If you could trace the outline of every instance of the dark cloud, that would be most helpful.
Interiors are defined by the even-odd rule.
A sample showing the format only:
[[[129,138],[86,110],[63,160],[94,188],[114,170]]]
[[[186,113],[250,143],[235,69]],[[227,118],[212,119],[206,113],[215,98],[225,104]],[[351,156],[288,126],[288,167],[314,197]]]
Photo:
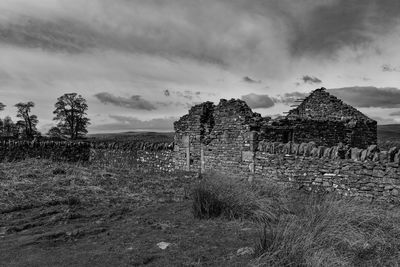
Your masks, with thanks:
[[[369,86],[371,87],[349,87],[333,89],[328,90],[331,94],[341,99],[348,104],[357,107],[371,107],[392,108],[396,108],[400,107],[400,89],[388,87],[380,88]]]
[[[272,98],[271,98],[267,95],[259,95],[252,93],[251,94],[245,95],[244,95],[240,98],[247,103],[251,108],[269,108],[273,106],[274,106],[274,102]]]
[[[382,71],[385,72],[400,72],[400,67],[394,67],[388,64],[384,64],[383,66],[382,64]]]
[[[50,51],[62,51],[72,53],[78,53],[86,51],[87,49],[95,46],[95,42],[91,40],[90,36],[95,35],[94,31],[83,24],[68,20],[45,21],[37,18],[29,17],[20,17],[15,22],[9,23],[0,23],[0,42],[22,47],[35,48],[39,48]]]
[[[128,98],[124,97],[115,96],[109,93],[103,92],[104,93],[99,93],[95,95],[95,97],[105,104],[109,104],[113,105],[132,109],[145,110],[155,110],[156,108],[153,104],[148,101],[144,99],[139,95],[134,95]]]
[[[173,122],[179,119],[174,117],[163,118],[159,118],[148,120],[141,120],[137,118],[128,116],[112,115],[108,116],[116,122],[109,123],[105,124],[93,125],[90,129],[91,131],[122,130],[144,130],[173,131]]]
[[[247,76],[245,76],[244,78],[243,76],[243,81],[249,83],[261,83],[260,79],[259,81],[258,81],[251,78]]]
[[[308,93],[294,92],[290,93],[286,93],[282,96],[280,95],[275,98],[273,98],[273,101],[276,103],[282,103],[286,105],[292,105],[296,100],[303,99],[309,95]]]
[[[337,0],[328,5],[322,5],[312,10],[308,18],[302,22],[295,19],[290,20],[293,31],[293,37],[290,44],[290,49],[293,55],[313,54],[314,55],[319,54],[332,55],[339,49],[343,47],[361,47],[369,45],[377,35],[385,34],[391,31],[398,23],[398,15],[400,12],[400,1],[396,0]]]
[[[313,84],[317,84],[322,83],[322,81],[316,77],[307,75],[305,75],[302,77],[302,81],[305,83]]]
[[[250,2],[243,0],[186,1],[170,0],[165,4],[158,1],[120,0],[111,1],[100,0],[82,4],[79,1],[68,1],[57,7],[68,13],[65,17],[56,15],[41,19],[42,15],[50,16],[45,12],[37,15],[34,11],[30,17],[11,17],[10,22],[0,23],[0,42],[27,47],[41,48],[54,51],[81,52],[93,47],[171,57],[189,58],[222,66],[234,66],[244,63],[259,67],[259,61],[266,62],[278,55],[286,54],[287,50],[296,56],[307,54],[330,54],[345,46],[355,47],[369,43],[377,38],[376,35],[388,33],[397,24],[400,11],[400,2],[396,0],[326,0],[322,1],[310,0],[295,1],[291,0],[255,0]],[[263,63],[265,69],[270,64]],[[249,82],[256,80],[247,77]],[[92,12],[81,12],[88,9]]]
[[[184,103],[177,101],[169,101],[165,102],[157,101],[156,104],[161,107],[177,107],[186,106],[186,103]]]

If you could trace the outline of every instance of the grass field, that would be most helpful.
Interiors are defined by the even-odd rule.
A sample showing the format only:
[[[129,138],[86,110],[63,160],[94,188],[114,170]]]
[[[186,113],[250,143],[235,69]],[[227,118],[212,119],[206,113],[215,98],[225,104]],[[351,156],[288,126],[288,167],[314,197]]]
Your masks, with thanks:
[[[49,161],[30,160],[16,163],[0,164],[0,266],[139,266],[145,264],[149,266],[196,266],[205,265],[224,266],[244,266],[252,256],[237,256],[236,252],[239,248],[252,245],[258,229],[252,222],[236,220],[230,221],[221,219],[211,220],[197,220],[192,214],[192,201],[190,197],[190,188],[195,182],[195,175],[181,173],[167,174],[143,174],[126,170],[102,169],[66,164],[53,163]],[[163,251],[156,245],[160,242],[168,242],[172,245]]]
[[[236,219],[240,218],[256,222],[262,230],[257,237],[258,241],[254,243],[254,259],[248,263],[254,266],[398,266],[400,262],[400,206],[386,203],[368,203],[332,194],[308,194],[304,192],[260,183],[251,184],[216,174],[206,176],[195,189],[194,200],[194,215],[198,218],[217,218]]]
[[[372,204],[340,199],[330,196],[313,195],[255,182],[250,184],[239,177],[226,177],[215,174],[207,174],[200,180],[193,174],[181,172],[166,174],[144,174],[124,169],[106,169],[40,160],[28,160],[16,163],[4,163],[0,165],[0,266],[232,266],[397,266],[400,261],[400,207],[387,204]],[[166,242],[170,245],[165,250],[157,246],[161,242]]]
[[[126,169],[110,169],[33,159],[14,163],[0,163],[0,266],[231,266],[400,266],[400,207],[396,205],[358,202],[331,195],[312,195],[264,184],[260,181],[250,184],[240,177],[226,177],[216,174],[205,175],[200,182],[196,174],[181,172],[162,174],[143,173]],[[128,140],[156,142],[172,141],[171,133],[151,134],[126,133],[114,135],[103,135],[92,137],[102,141]],[[389,127],[387,135],[381,133],[380,141],[395,142],[396,131]],[[157,245],[161,242],[166,242],[170,245],[164,250]]]

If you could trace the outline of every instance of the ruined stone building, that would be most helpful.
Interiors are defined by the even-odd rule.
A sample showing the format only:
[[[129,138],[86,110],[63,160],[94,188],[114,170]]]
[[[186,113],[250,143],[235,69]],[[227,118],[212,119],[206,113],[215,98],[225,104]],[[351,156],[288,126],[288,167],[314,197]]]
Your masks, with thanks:
[[[259,114],[252,111],[244,101],[235,99],[227,100],[222,99],[217,106],[209,101],[192,107],[189,112],[174,123],[175,133],[175,147],[174,157],[176,166],[181,169],[199,170],[212,169],[228,169],[234,166],[239,162],[247,161],[251,162],[260,141],[277,142],[288,142],[301,143],[313,141],[318,146],[332,146],[342,143],[351,147],[365,148],[369,145],[377,143],[377,123],[354,108],[344,103],[339,99],[329,94],[325,89],[321,88],[314,91],[296,108],[288,112],[285,118],[273,120],[268,117],[264,118]]]
[[[265,125],[263,131],[264,139],[285,142],[292,141],[298,143],[313,141],[318,145],[331,146],[337,145],[340,142],[351,147],[365,148],[369,145],[377,143],[377,122],[369,118],[359,111],[336,97],[328,93],[324,87],[313,91],[297,108],[290,111],[284,120],[273,121],[269,124]]]

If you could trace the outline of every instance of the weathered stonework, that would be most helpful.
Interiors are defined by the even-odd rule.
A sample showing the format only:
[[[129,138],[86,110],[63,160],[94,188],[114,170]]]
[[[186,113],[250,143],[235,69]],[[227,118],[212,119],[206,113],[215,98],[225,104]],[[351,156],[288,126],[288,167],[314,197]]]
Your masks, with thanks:
[[[90,143],[84,142],[61,142],[49,141],[43,142],[21,141],[2,141],[0,144],[0,162],[10,162],[24,160],[30,158],[50,159],[56,161],[84,162],[89,160],[90,150]]]
[[[289,142],[300,143],[313,141],[317,146],[325,146],[330,147],[341,143],[350,147],[365,148],[377,142],[376,121],[369,118],[354,108],[344,103],[321,88],[314,91],[295,109],[290,111],[286,118],[275,120],[268,118],[263,118],[258,114],[253,112],[243,100],[221,100],[218,105],[208,102],[192,107],[188,114],[184,116],[174,124],[175,132],[175,164],[180,168],[188,170],[199,170],[204,163],[201,156],[208,155],[216,159],[209,164],[218,164],[218,158],[226,158],[233,162],[238,162],[242,160],[242,151],[256,151],[259,141],[265,141],[285,143]],[[314,150],[309,153],[316,153]]]
[[[261,179],[309,190],[317,190],[336,191],[342,194],[367,198],[391,200],[396,198],[400,189],[400,150],[394,147],[388,151],[379,151],[376,145],[376,123],[352,107],[347,105],[321,88],[316,90],[284,119],[274,120],[263,118],[258,113],[253,113],[246,103],[240,100],[223,100],[217,105],[207,102],[194,107],[175,124],[175,147],[173,155],[175,168],[194,171],[218,171],[228,174]]]
[[[43,142],[15,141],[4,141],[0,143],[0,162],[11,162],[24,160],[29,158],[48,159],[55,161],[59,161],[89,163],[95,166],[101,167],[124,168],[134,169],[145,172],[170,172],[176,170],[174,162],[173,151],[173,143],[169,143],[129,142],[125,143],[121,142],[68,142],[64,141],[60,142],[49,141]]]
[[[339,99],[334,96],[329,94],[323,87],[314,91],[296,108],[290,111],[287,117],[287,123],[294,133],[294,138],[286,141],[302,142],[315,141],[317,144],[333,146],[340,142],[351,147],[365,148],[370,145],[377,143],[377,122],[369,118],[359,111],[351,106],[344,103]]]
[[[159,172],[164,173],[171,172],[175,170],[172,151],[170,150],[134,150],[112,149],[91,149],[90,154],[90,164],[93,166],[97,166],[102,168],[107,167],[125,169],[132,169],[147,173]]]

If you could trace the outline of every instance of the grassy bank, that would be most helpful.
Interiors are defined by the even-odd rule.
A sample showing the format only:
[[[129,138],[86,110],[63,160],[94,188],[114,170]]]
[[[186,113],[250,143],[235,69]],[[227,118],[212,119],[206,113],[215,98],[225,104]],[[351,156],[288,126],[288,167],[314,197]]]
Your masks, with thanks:
[[[400,262],[400,208],[386,204],[358,202],[352,199],[343,199],[338,196],[326,194],[311,194],[259,184],[250,185],[244,181],[212,174],[207,176],[194,188],[193,210],[194,216],[201,219],[208,218],[223,217],[229,219],[249,219],[259,223],[259,236],[254,245],[256,258],[252,264],[258,266],[397,266]]]

